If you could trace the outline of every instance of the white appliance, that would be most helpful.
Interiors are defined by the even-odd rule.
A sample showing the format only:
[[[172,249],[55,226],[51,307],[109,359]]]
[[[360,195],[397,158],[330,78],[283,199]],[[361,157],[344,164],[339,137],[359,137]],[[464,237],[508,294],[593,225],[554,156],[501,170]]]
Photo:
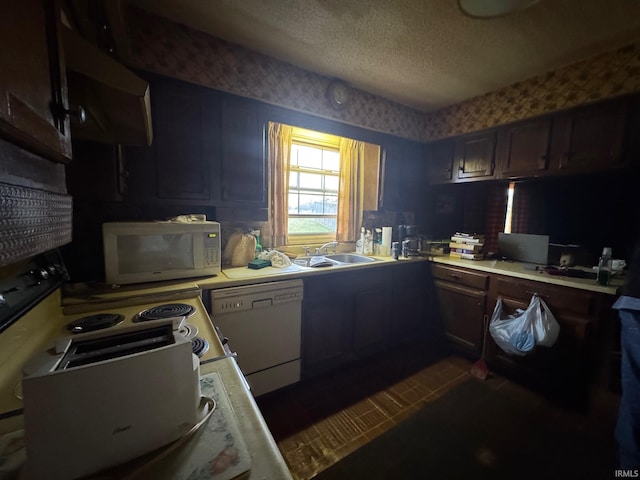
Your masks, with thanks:
[[[214,290],[211,295],[212,320],[226,336],[232,339],[234,349],[237,353],[237,361],[256,397],[299,381],[301,368],[301,325],[303,290],[302,280],[290,280]]]
[[[219,274],[221,270],[221,247],[219,223],[210,221],[186,222],[159,221],[147,222],[111,222],[103,224],[103,241],[106,283],[125,284],[176,279]]]
[[[198,358],[192,354],[191,342],[173,329],[172,321],[156,321],[142,323],[108,333],[98,331],[60,339],[54,348],[36,355],[25,367],[22,385],[23,395],[28,477],[33,479],[76,478],[90,474],[137,457],[182,437],[198,422],[200,397]]]

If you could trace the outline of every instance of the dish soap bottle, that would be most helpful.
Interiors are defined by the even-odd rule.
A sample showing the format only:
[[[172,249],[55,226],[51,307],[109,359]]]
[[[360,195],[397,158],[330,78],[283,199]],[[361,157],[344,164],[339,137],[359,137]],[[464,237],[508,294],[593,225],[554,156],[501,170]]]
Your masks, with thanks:
[[[611,267],[612,249],[609,247],[604,247],[598,265],[598,270],[596,280],[597,284],[602,285],[608,285],[610,280],[611,272]]]
[[[259,257],[263,250],[263,248],[260,243],[260,233],[261,233],[259,229],[255,229],[250,233],[255,237],[256,241],[255,256],[255,258],[259,258]]]

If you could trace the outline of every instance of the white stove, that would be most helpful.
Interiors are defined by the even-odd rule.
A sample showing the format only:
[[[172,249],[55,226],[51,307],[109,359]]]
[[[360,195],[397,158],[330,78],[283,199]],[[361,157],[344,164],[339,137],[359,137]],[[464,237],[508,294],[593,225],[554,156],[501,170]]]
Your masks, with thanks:
[[[219,335],[212,323],[200,297],[201,292],[195,283],[184,282],[172,284],[165,281],[158,285],[148,284],[138,287],[130,286],[126,288],[61,296],[60,279],[54,289],[47,294],[42,294],[42,284],[46,279],[40,279],[37,289],[40,293],[39,298],[22,309],[17,319],[3,322],[0,334],[0,363],[3,367],[0,371],[0,420],[19,414],[22,408],[20,385],[23,367],[32,356],[52,346],[57,338],[70,336],[93,329],[97,329],[107,334],[137,323],[150,312],[159,311],[161,316],[179,319],[177,327],[182,334],[191,341],[194,352],[202,362],[227,355]],[[13,303],[10,291],[3,298],[12,305],[23,304],[23,298],[17,298]],[[12,290],[7,285],[0,282],[3,291]],[[28,286],[20,285],[19,290],[27,291]],[[4,430],[0,421],[0,434]]]

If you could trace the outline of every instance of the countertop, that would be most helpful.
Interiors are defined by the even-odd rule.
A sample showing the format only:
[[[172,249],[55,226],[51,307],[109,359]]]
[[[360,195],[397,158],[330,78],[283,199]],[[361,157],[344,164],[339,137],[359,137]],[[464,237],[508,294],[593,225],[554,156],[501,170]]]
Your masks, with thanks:
[[[238,426],[239,431],[251,457],[251,464],[249,474],[240,477],[244,479],[266,479],[291,480],[292,477],[280,452],[239,369],[234,358],[226,357],[201,364],[201,375],[217,372],[222,380]],[[112,475],[109,470],[100,474],[96,478],[103,480],[114,480],[128,474],[128,464],[115,468]],[[7,431],[15,431],[21,428],[22,416],[15,416],[0,422],[5,427],[11,426]],[[9,472],[0,469],[0,478],[22,478],[22,474],[17,471]],[[153,475],[160,480],[172,480],[172,477],[157,476]],[[144,470],[141,470],[138,478],[144,478]],[[136,464],[135,471],[140,467]]]
[[[433,256],[429,259],[434,263],[442,264],[502,275],[547,283],[567,287],[575,288],[612,295],[619,295],[619,289],[624,283],[623,278],[613,278],[610,285],[604,286],[598,285],[594,279],[577,278],[554,275],[544,272],[544,270],[534,270],[525,267],[531,267],[531,264],[519,262],[499,260],[469,260],[457,259],[446,256]]]

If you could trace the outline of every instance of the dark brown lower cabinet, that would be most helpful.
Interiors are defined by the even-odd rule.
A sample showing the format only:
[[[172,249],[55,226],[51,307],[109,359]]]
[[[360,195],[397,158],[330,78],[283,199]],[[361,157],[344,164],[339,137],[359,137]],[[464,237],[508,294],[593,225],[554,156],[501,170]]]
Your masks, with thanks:
[[[481,352],[482,348],[488,279],[488,274],[466,270],[460,268],[434,264],[432,268],[432,274],[435,280],[436,303],[441,322],[446,336],[451,341],[451,346],[455,351],[471,357],[477,357]]]
[[[483,333],[483,317],[485,313],[486,292],[462,286],[441,281],[435,281],[437,301],[446,337],[452,342],[452,347],[459,352],[473,356],[481,354]]]
[[[534,292],[545,302],[560,325],[560,334],[555,344],[551,347],[536,347],[534,351],[523,356],[506,353],[488,335],[487,348],[487,360],[492,368],[546,391],[552,398],[568,406],[580,408],[588,402],[590,385],[594,382],[596,370],[600,367],[602,346],[596,344],[596,334],[600,326],[600,316],[602,312],[603,295],[596,292],[497,275],[492,275],[490,283],[489,306],[493,309],[498,297],[502,298],[504,315],[514,314],[517,309],[526,309]]]
[[[304,279],[304,291],[302,329],[302,377],[308,378],[378,354],[385,354],[405,341],[424,338],[428,328],[426,285],[428,280],[428,262],[416,262],[412,264],[385,265],[352,271],[336,270]]]
[[[315,296],[311,292],[312,298],[304,298],[303,318],[302,365],[303,377],[310,377],[336,368],[344,364],[349,360],[350,346],[350,319],[351,307],[347,299],[338,299],[329,297]],[[308,288],[305,294],[309,297]]]
[[[432,264],[439,313],[452,348],[461,353],[477,357],[482,352],[483,326],[483,317],[490,321],[498,298],[502,299],[503,317],[515,313],[517,309],[527,309],[533,295],[537,294],[547,304],[560,326],[559,338],[552,347],[536,347],[533,352],[523,355],[516,355],[505,352],[496,344],[489,333],[486,337],[486,360],[491,370],[545,392],[553,400],[570,408],[583,409],[588,403],[593,386],[603,386],[600,378],[604,372],[604,382],[609,380],[605,365],[610,335],[606,324],[610,322],[611,296],[592,291],[501,275],[485,273],[463,268]]]

